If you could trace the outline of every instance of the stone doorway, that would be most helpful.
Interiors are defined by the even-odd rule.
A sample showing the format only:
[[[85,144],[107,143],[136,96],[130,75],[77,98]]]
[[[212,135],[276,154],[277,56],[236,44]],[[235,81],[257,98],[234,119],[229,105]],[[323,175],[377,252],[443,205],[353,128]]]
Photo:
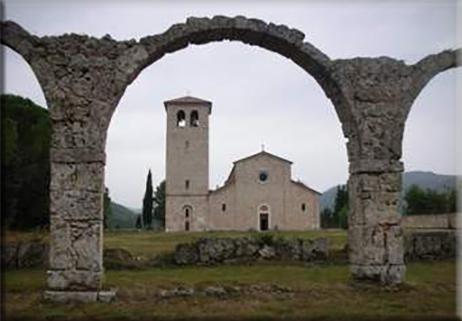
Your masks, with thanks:
[[[269,214],[265,213],[261,213],[260,216],[260,231],[267,231],[269,228]]]

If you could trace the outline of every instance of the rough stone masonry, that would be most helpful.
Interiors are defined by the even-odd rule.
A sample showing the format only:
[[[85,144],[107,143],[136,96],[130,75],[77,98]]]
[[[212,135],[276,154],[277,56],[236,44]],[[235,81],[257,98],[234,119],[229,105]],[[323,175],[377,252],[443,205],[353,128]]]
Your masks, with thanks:
[[[136,40],[116,41],[108,35],[101,38],[73,34],[37,37],[11,21],[2,22],[0,42],[18,53],[29,63],[43,90],[52,119],[50,210],[50,258],[48,276],[49,297],[58,301],[64,298],[93,301],[103,297],[107,300],[107,293],[99,295],[103,278],[102,245],[102,202],[107,130],[113,113],[126,88],[142,70],[167,54],[186,48],[190,44],[204,44],[216,41],[230,40],[258,46],[280,54],[297,64],[316,80],[332,103],[342,124],[342,129],[347,142],[348,159],[350,164],[348,186],[351,208],[348,234],[350,253],[351,271],[355,278],[376,280],[387,283],[399,283],[404,280],[403,241],[398,209],[398,197],[401,188],[402,156],[402,140],[405,122],[413,102],[425,85],[437,74],[460,65],[460,50],[448,50],[426,57],[412,66],[388,57],[370,58],[332,59],[305,40],[303,32],[284,26],[239,16],[235,17],[216,16],[212,18],[188,18],[186,22],[173,25],[165,32]]]

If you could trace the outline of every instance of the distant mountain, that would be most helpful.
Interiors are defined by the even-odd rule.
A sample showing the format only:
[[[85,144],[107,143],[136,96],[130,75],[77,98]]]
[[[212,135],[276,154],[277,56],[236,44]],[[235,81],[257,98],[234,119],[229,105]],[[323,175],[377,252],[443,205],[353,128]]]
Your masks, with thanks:
[[[108,225],[109,229],[134,229],[136,226],[136,221],[139,214],[136,213],[128,208],[113,201],[111,203],[111,210],[112,212],[108,219]]]
[[[142,209],[141,208],[137,208],[127,207],[129,210],[136,214],[140,214],[142,213]]]
[[[432,172],[416,171],[412,171],[404,173],[403,178],[403,192],[405,193],[412,185],[416,185],[424,189],[430,189],[435,190],[440,192],[448,189],[455,188],[456,184],[457,176],[453,175],[444,175],[436,174]],[[342,185],[337,185],[327,190],[321,195],[320,199],[320,203],[321,211],[325,208],[329,208],[333,209],[335,201],[335,197],[337,192],[337,188]]]
[[[448,189],[455,188],[456,184],[457,176],[453,175],[444,175],[436,174],[432,172],[416,171],[404,173],[403,186],[403,190],[407,190],[410,186],[415,185],[425,189],[432,189],[440,192]]]
[[[337,192],[338,187],[346,185],[344,184],[342,185],[337,185],[325,191],[320,197],[320,205],[321,211],[325,209],[325,208],[329,208],[333,209],[335,204],[335,199]]]

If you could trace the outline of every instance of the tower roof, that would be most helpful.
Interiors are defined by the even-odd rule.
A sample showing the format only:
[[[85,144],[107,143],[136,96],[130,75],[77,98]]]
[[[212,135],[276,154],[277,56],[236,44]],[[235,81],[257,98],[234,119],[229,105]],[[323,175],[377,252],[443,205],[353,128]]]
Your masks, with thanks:
[[[212,104],[212,102],[194,97],[190,96],[185,96],[183,97],[177,98],[165,101],[164,102],[165,107],[166,109],[168,105],[203,105],[207,106],[211,108]]]

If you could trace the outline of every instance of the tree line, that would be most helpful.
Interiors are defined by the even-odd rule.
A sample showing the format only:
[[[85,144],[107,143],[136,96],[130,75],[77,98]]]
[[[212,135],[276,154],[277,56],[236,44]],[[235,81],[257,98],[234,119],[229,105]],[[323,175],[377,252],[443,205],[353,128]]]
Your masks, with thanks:
[[[29,229],[48,225],[49,217],[49,190],[50,176],[49,155],[51,132],[51,121],[47,110],[37,105],[28,99],[13,95],[1,95],[1,175],[1,217],[3,229]]]
[[[30,100],[16,95],[4,94],[0,96],[1,129],[1,222],[5,230],[27,230],[41,228],[47,228],[49,224],[49,207],[50,161],[49,156],[51,136],[51,122],[48,110],[36,104]],[[157,220],[161,228],[163,228],[165,217],[165,181],[161,182],[153,193],[151,175],[150,170],[143,203],[143,227],[151,228],[153,215]],[[106,229],[107,223],[112,214],[109,189],[105,188],[103,199],[103,224]]]
[[[449,188],[441,192],[431,189],[424,189],[416,185],[412,185],[405,193],[403,199],[403,205],[401,209],[403,216],[420,215],[432,215],[452,213],[457,213],[457,192],[456,188]],[[349,209],[348,202],[348,194],[346,186],[338,186],[333,209],[329,208],[325,208],[321,214],[321,228],[348,228],[348,213]]]
[[[412,185],[405,194],[404,198],[403,215],[407,216],[412,215],[430,215],[434,214],[457,213],[457,192],[455,188],[450,188],[440,192],[430,189],[423,189],[416,185]]]

